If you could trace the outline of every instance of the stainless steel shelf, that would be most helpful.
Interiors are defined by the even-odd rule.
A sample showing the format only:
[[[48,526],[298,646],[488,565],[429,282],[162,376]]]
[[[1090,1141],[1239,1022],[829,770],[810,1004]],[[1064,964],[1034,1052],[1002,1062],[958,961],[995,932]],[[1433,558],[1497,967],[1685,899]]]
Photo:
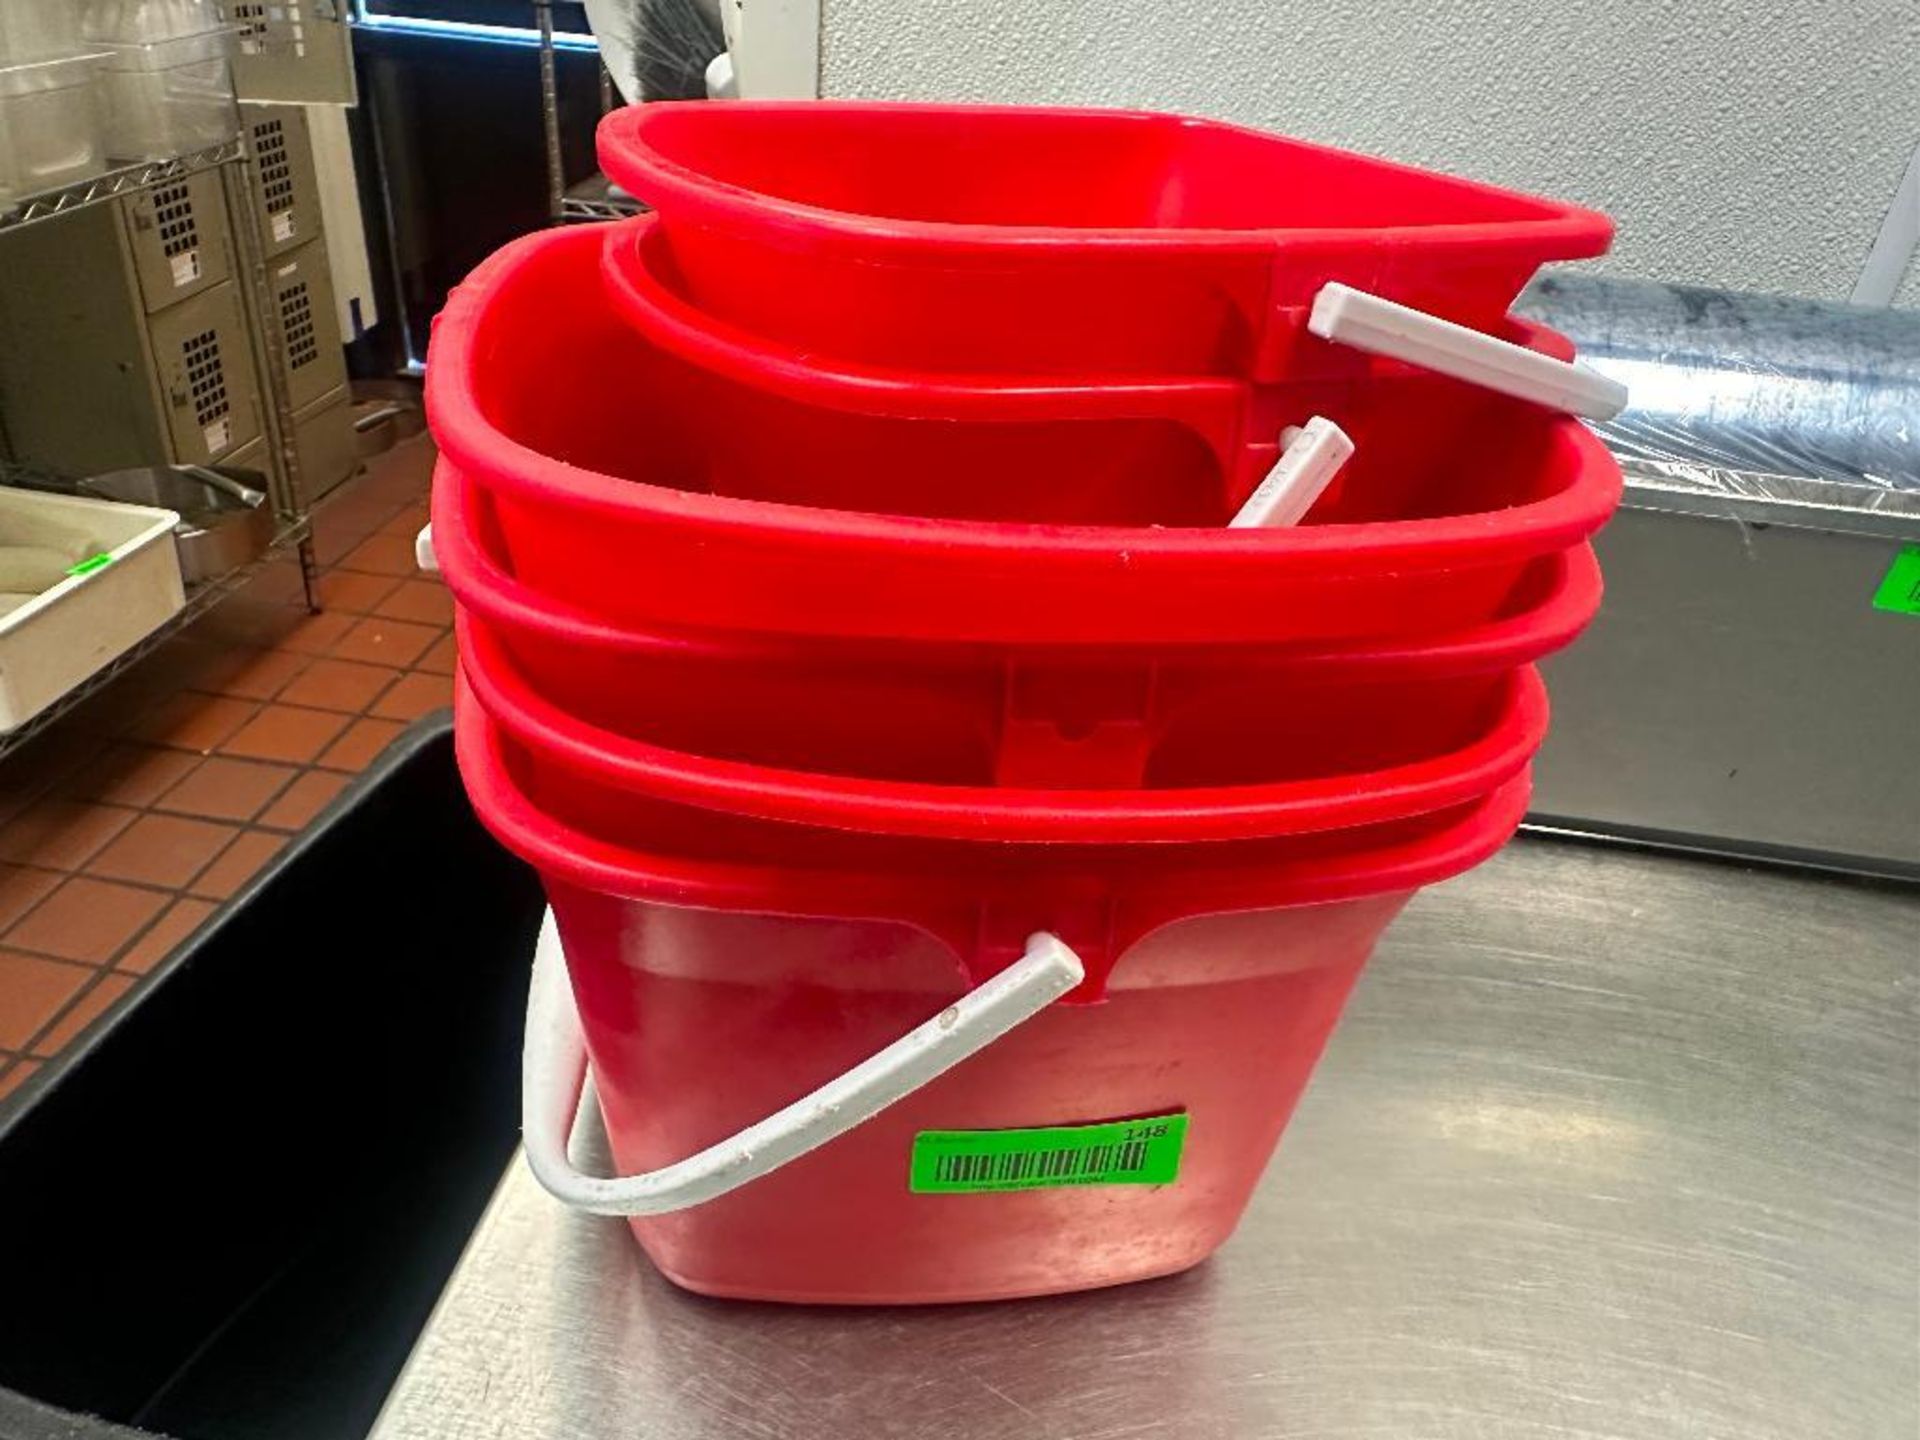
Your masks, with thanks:
[[[566,222],[619,220],[639,214],[646,208],[637,200],[623,193],[615,193],[605,176],[596,174],[569,187],[562,198],[559,218]]]
[[[242,140],[236,139],[174,158],[129,165],[17,200],[0,212],[0,231],[52,218],[110,198],[170,182],[243,158]]]
[[[205,614],[259,573],[264,567],[299,547],[311,534],[311,519],[302,517],[287,520],[261,555],[221,576],[190,588],[184,606],[154,631],[12,733],[0,737],[0,760],[20,749]]]
[[[631,197],[611,194],[608,178],[597,173],[571,185],[567,182],[560,135],[558,79],[553,8],[569,0],[532,0],[539,33],[539,65],[541,85],[542,119],[550,223],[556,224],[616,220],[638,214],[643,207]],[[615,105],[616,97],[604,64],[599,69],[601,110],[603,115]]]

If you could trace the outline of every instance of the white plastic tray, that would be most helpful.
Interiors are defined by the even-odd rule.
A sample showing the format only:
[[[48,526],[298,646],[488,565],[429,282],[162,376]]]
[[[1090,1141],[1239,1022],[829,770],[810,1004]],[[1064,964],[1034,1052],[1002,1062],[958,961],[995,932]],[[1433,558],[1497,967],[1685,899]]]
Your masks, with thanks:
[[[172,532],[180,517],[172,511],[0,487],[0,544],[60,547],[87,556],[106,554],[108,563],[66,579],[0,621],[0,734],[15,730],[153,632],[184,605],[184,592]]]

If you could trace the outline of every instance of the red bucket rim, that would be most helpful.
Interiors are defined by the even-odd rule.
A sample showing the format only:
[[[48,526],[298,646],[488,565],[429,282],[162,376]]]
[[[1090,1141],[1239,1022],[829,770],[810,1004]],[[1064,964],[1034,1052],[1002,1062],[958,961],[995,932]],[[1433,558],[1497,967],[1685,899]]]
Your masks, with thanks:
[[[475,336],[493,292],[549,250],[577,249],[596,273],[607,226],[581,225],[523,236],[496,252],[455,289],[435,327],[426,381],[427,406],[435,437],[460,469],[488,488],[506,489],[530,502],[640,520],[683,532],[693,544],[706,537],[804,553],[809,564],[837,567],[904,560],[949,574],[967,569],[1045,577],[1050,584],[1071,586],[1119,573],[1175,584],[1191,571],[1257,577],[1284,566],[1291,580],[1362,576],[1387,570],[1406,575],[1510,562],[1578,544],[1602,526],[1620,499],[1621,474],[1599,438],[1571,416],[1556,420],[1553,440],[1576,454],[1577,481],[1542,499],[1502,510],[1387,522],[1338,523],[1277,529],[1193,529],[1011,524],[843,511],[677,490],[570,466],[512,440],[484,419],[473,384]]]
[[[456,675],[455,742],[462,778],[481,820],[502,843],[549,878],[607,895],[669,903],[785,913],[873,916],[948,898],[978,900],[988,879],[978,873],[945,869],[878,871],[719,861],[658,854],[601,838],[546,813],[513,782],[505,757],[506,734],[475,700],[464,675]],[[1527,811],[1531,774],[1524,770],[1487,794],[1443,811],[1383,826],[1395,837],[1381,846],[1268,863],[1236,853],[1234,846],[1154,848],[1155,856],[1179,855],[1150,873],[1136,867],[1125,876],[1130,889],[1155,886],[1196,913],[1326,902],[1411,890],[1460,873],[1494,854],[1512,835]],[[1069,863],[1055,875],[1042,874],[1037,886],[1074,886],[1088,871]],[[812,903],[804,911],[794,905],[802,894]]]
[[[840,776],[706,757],[617,735],[572,716],[535,693],[475,617],[464,613],[455,620],[465,682],[480,705],[518,743],[583,778],[671,802],[767,821],[860,833],[1022,844],[1140,844],[1223,841],[1343,829],[1449,808],[1496,789],[1526,768],[1547,733],[1548,707],[1544,683],[1531,665],[1512,671],[1498,720],[1486,733],[1445,755],[1358,773],[1255,785],[1197,787],[1178,790],[1062,790],[937,784]]]
[[[1209,442],[1218,457],[1224,432],[1235,427],[1236,410],[1253,388],[1253,382],[1228,376],[1164,374],[1014,375],[918,370],[818,356],[801,347],[764,337],[705,312],[659,278],[648,250],[661,229],[658,215],[641,215],[607,228],[601,253],[602,286],[613,309],[648,343],[721,380],[815,408],[864,415],[991,421],[1152,417],[1187,426]],[[1524,333],[1548,333],[1520,321]]]
[[[976,125],[1003,119],[1042,118],[1050,123],[1128,125],[1200,129],[1244,136],[1300,153],[1363,165],[1376,174],[1442,181],[1467,192],[1531,206],[1542,212],[1537,219],[1398,225],[1245,228],[1151,227],[1080,228],[919,220],[860,213],[786,199],[720,179],[665,155],[647,135],[712,108],[703,102],[664,102],[615,110],[600,123],[596,147],[608,176],[661,211],[683,204],[701,214],[731,217],[790,234],[828,237],[843,246],[871,250],[918,242],[957,251],[1059,251],[1068,259],[1076,255],[1164,250],[1270,252],[1285,247],[1325,247],[1360,242],[1399,241],[1415,231],[1432,247],[1536,251],[1542,261],[1590,258],[1605,252],[1614,229],[1605,215],[1573,204],[1221,121],[1170,113],[1108,108],[941,104],[885,101],[764,101],[727,102],[732,115],[813,120],[832,114],[871,115],[881,120],[956,113]]]
[[[627,625],[596,616],[588,607],[544,594],[509,573],[473,528],[474,507],[488,503],[483,490],[443,457],[436,466],[432,497],[434,548],[444,578],[458,602],[490,623],[564,643],[630,653],[704,654],[716,660],[773,661],[823,653],[910,657],[928,652],[977,658],[1032,648],[983,642],[880,641],[723,630],[703,631],[666,624]],[[1264,647],[1257,643],[1104,645],[1097,647],[1103,661],[1272,665],[1331,678],[1375,671],[1445,675],[1530,663],[1571,643],[1596,615],[1603,595],[1603,577],[1591,544],[1586,543],[1538,557],[1532,567],[1554,572],[1540,599],[1523,610],[1458,632],[1407,639],[1314,646],[1293,641]]]

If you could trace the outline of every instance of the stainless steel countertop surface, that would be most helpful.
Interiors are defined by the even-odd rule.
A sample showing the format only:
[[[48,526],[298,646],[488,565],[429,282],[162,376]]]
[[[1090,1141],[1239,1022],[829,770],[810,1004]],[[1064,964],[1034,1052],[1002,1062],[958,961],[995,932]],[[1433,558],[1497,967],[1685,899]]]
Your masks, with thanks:
[[[921,1310],[814,1310],[702,1300],[676,1291],[647,1266],[621,1222],[567,1215],[514,1164],[375,1429],[378,1440],[965,1437],[969,1440],[1280,1437],[1726,1437],[1730,1440],[1914,1440],[1920,1411],[1920,892],[1526,838],[1484,868],[1418,898],[1380,948],[1239,1232],[1211,1262],[1173,1279],[1053,1300]]]

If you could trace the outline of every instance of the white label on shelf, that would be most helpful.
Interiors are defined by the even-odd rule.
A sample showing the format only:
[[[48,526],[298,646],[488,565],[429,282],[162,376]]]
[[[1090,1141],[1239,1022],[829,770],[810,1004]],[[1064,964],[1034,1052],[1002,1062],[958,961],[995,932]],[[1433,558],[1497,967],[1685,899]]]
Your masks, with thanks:
[[[209,455],[218,455],[230,445],[232,432],[231,417],[223,417],[203,427],[203,438]]]
[[[282,210],[272,214],[270,218],[272,236],[275,243],[283,243],[293,238],[295,231],[293,212],[289,210]]]
[[[202,272],[198,247],[170,257],[173,282],[176,288],[193,283],[201,278]]]

